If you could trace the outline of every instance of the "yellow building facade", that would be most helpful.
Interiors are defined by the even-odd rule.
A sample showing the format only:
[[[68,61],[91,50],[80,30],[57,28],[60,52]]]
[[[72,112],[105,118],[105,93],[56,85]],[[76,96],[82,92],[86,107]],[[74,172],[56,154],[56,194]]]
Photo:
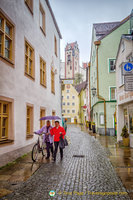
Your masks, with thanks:
[[[67,123],[79,123],[79,100],[78,93],[73,85],[74,84],[65,84],[63,85],[62,94],[62,114],[63,118],[67,118]]]

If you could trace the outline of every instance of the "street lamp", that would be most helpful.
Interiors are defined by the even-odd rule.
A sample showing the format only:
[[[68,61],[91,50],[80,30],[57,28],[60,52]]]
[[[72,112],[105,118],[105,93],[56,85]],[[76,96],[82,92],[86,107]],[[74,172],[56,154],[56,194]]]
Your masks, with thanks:
[[[91,89],[92,91],[93,98],[96,94],[96,88],[92,87],[94,88]]]

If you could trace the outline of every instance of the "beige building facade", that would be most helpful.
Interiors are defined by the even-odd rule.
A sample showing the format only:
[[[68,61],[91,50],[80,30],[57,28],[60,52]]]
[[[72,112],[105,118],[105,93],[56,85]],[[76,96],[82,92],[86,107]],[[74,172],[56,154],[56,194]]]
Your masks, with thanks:
[[[117,95],[117,141],[123,140],[122,139],[121,134],[123,126],[126,125],[129,133],[133,133],[133,82],[128,83],[130,84],[129,87],[126,87],[124,79],[125,79],[124,74],[123,76],[125,62],[126,63],[133,63],[133,36],[131,35],[122,35],[118,51],[116,62],[116,77]],[[133,79],[133,72],[132,74],[133,68],[132,70],[128,75],[129,78]],[[129,90],[130,88],[130,92]]]
[[[62,115],[64,119],[67,118],[67,123],[79,123],[79,100],[78,93],[73,85],[74,84],[65,84],[65,80],[64,79],[64,84],[62,92]]]
[[[32,133],[41,127],[44,123],[39,121],[40,117],[47,115],[57,115],[61,116],[61,92],[59,76],[60,68],[60,43],[61,35],[48,0],[25,0],[19,1],[1,0],[0,3],[0,74],[0,161],[1,159],[0,165],[4,165],[8,162],[13,160],[30,150],[37,137]]]

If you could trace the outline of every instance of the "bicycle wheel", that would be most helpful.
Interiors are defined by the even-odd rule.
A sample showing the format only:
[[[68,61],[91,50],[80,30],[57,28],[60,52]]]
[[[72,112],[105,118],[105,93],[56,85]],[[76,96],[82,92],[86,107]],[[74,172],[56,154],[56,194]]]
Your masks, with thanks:
[[[45,154],[44,152],[45,148],[46,147],[42,146],[42,155],[44,158]]]
[[[38,149],[38,144],[36,144],[33,146],[32,153],[32,159],[35,163],[38,157],[39,152]]]

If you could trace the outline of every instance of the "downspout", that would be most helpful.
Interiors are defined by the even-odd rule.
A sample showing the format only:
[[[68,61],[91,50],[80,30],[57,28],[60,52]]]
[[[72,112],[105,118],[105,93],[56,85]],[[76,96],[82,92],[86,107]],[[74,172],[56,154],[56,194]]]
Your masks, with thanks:
[[[90,62],[88,63],[89,73],[88,71],[89,75],[89,112],[92,110],[91,109],[91,94],[90,81]],[[90,113],[89,113],[89,122],[91,118]]]
[[[102,100],[104,101],[104,118],[105,132],[105,137],[107,135],[106,120],[106,101],[104,97],[100,96],[99,91],[99,80],[98,65],[98,50],[99,46],[101,43],[101,41],[95,41],[94,43],[96,46],[96,59],[97,73],[97,97]]]

